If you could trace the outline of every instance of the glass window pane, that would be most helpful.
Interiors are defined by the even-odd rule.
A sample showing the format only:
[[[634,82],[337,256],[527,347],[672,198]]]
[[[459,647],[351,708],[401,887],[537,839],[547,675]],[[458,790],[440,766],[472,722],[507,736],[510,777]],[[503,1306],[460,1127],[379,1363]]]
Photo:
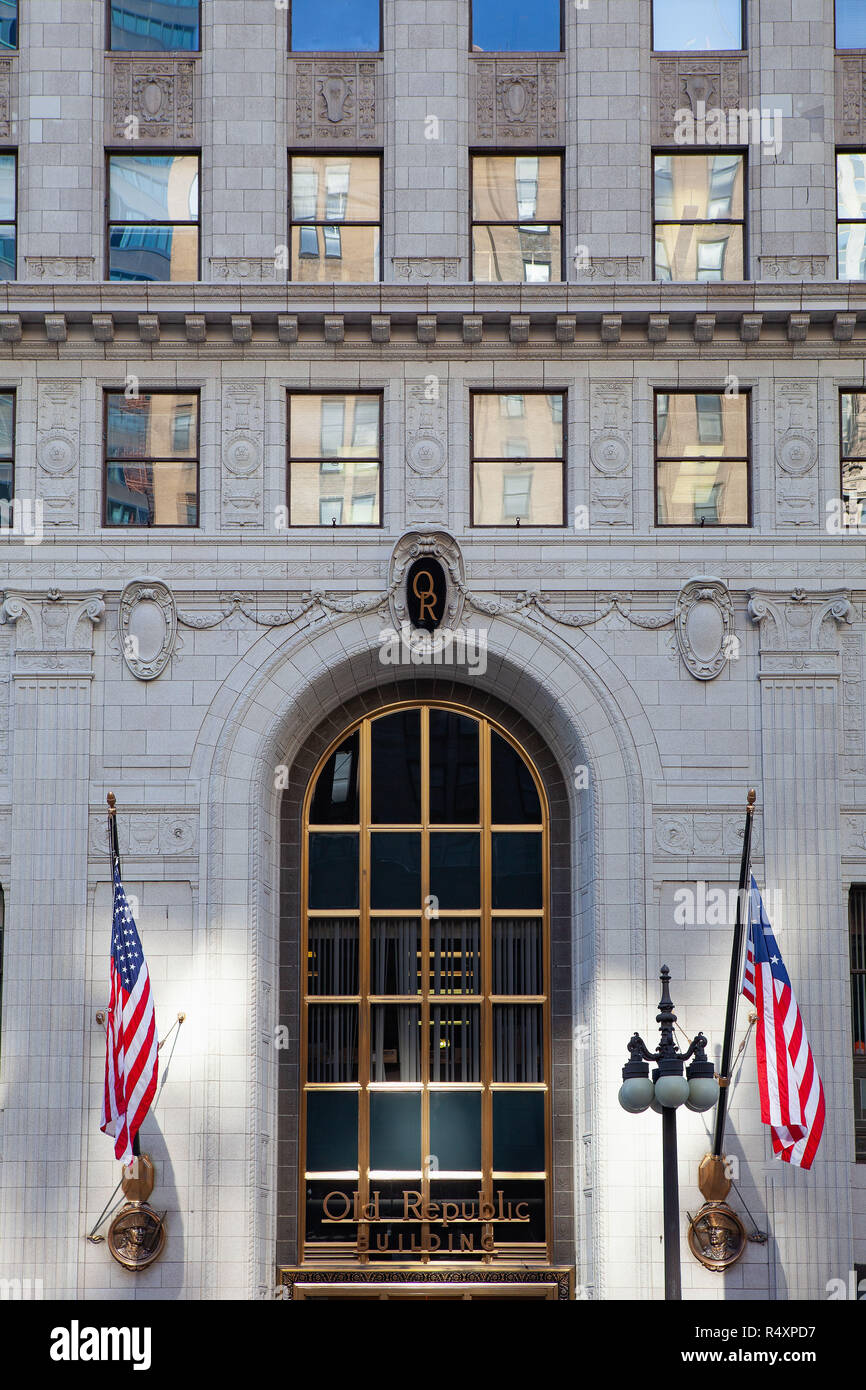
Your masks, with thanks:
[[[11,502],[13,497],[13,468],[12,463],[0,463],[0,500],[7,502]]]
[[[434,823],[476,823],[479,818],[479,750],[478,725],[475,720],[446,710],[433,709],[430,713],[430,820]]]
[[[6,225],[0,225],[0,280],[14,280],[16,276],[16,239],[14,226]]]
[[[339,1182],[332,1179],[318,1180],[305,1183],[305,1240],[311,1243],[354,1242],[357,1238],[357,1226],[350,1220],[346,1220],[346,1213],[350,1218],[354,1213],[357,1182]]]
[[[430,920],[430,967],[429,986],[430,992],[439,995],[458,995],[477,994],[481,993],[480,924],[478,919],[443,917]]]
[[[502,52],[559,51],[561,47],[561,0],[506,0],[472,0],[472,48],[474,52]]]
[[[473,277],[475,281],[486,283],[500,282],[557,283],[562,281],[561,239],[559,225],[544,225],[533,227],[520,227],[504,225],[473,225]]]
[[[493,1232],[495,1242],[543,1243],[546,1238],[545,1205],[545,1185],[543,1181],[532,1181],[521,1180],[496,1184],[497,1213],[507,1212],[510,1205],[513,1219],[507,1222],[494,1223]]]
[[[309,908],[322,910],[358,907],[358,890],[359,866],[357,834],[325,833],[316,832],[309,835]]]
[[[421,922],[414,918],[383,918],[372,920],[371,929],[370,991],[374,995],[390,994],[413,995],[421,993]]]
[[[742,45],[742,0],[691,0],[685,5],[682,0],[653,0],[653,50],[657,52],[667,51],[740,49]]]
[[[105,517],[107,525],[146,526],[198,526],[197,479],[197,465],[193,462],[142,462],[120,464],[110,463],[107,468]]]
[[[197,227],[126,225],[111,226],[109,237],[109,279],[113,281],[172,282],[192,283],[198,280],[198,258],[199,236]]]
[[[380,518],[380,464],[374,461],[350,460],[328,467],[317,463],[291,462],[290,467],[290,522],[292,526],[315,525],[378,525]]]
[[[16,155],[0,155],[0,222],[14,222],[16,214]]]
[[[359,924],[357,918],[340,918],[330,919],[310,918],[308,928],[307,989],[310,995],[356,995],[359,988]]]
[[[536,1083],[544,1080],[543,1013],[541,1005],[493,1005],[493,1080],[497,1082],[520,1083]]]
[[[501,995],[531,995],[544,993],[543,948],[543,932],[541,919],[495,918],[493,924],[492,994]]]
[[[485,155],[473,156],[472,163],[473,197],[473,221],[519,223],[527,222],[560,223],[562,214],[561,195],[561,159],[554,155]]]
[[[480,904],[480,835],[476,832],[433,832],[430,836],[430,890],[440,909],[478,908]]]
[[[337,282],[372,283],[380,280],[379,226],[343,226],[338,228],[306,227],[295,225],[292,231],[291,280],[305,283],[328,283]],[[309,233],[316,233],[315,244],[311,238]]]
[[[730,396],[719,393],[657,393],[657,446],[659,457],[679,459],[707,455],[729,458],[745,458],[748,448],[747,417],[748,395]]]
[[[18,5],[17,0],[0,0],[0,47],[8,49],[16,49],[18,45]]]
[[[415,709],[402,711],[373,720],[371,726],[371,818],[374,823],[421,824],[421,753],[420,712]]]
[[[379,423],[380,397],[376,395],[344,394],[292,394],[289,399],[289,436],[290,454],[293,459],[318,459],[337,460],[377,458],[379,453]]]
[[[380,44],[379,0],[313,0],[291,0],[291,17],[290,48],[296,51],[378,51]]]
[[[512,832],[493,832],[491,836],[492,846],[492,906],[497,909],[522,908],[539,910],[542,906],[542,833]]]
[[[377,1171],[402,1170],[417,1172],[421,1171],[421,1093],[417,1092],[392,1094],[385,1092],[373,1092],[370,1096],[370,1168]]]
[[[430,1004],[430,1040],[429,1077],[432,1082],[480,1082],[480,1007],[476,1005],[459,1007]]]
[[[536,461],[529,464],[502,462],[476,462],[473,467],[473,525],[515,525],[517,520],[526,525],[562,525],[564,506],[563,490],[564,476],[562,463]]]
[[[14,397],[12,393],[0,393],[0,458],[11,458],[13,453]]]
[[[421,835],[416,832],[376,832],[371,835],[370,907],[376,910],[391,909],[418,909],[421,902]]]
[[[866,48],[866,11],[861,0],[835,0],[836,38],[835,42],[838,49],[849,48]]]
[[[198,215],[198,157],[193,155],[114,155],[109,157],[109,220],[113,222],[196,222]]]
[[[473,456],[477,459],[500,459],[514,457],[541,459],[561,459],[563,452],[562,399],[561,394],[530,393],[506,396],[498,393],[475,393],[473,397]],[[515,445],[520,445],[521,453],[514,453]]]
[[[703,224],[692,225],[656,224],[656,279],[689,282],[708,282],[739,281],[744,279],[743,229],[739,226]]]
[[[866,218],[866,155],[862,152],[851,152],[837,155],[837,210],[839,219],[859,219]]]
[[[545,1168],[544,1113],[544,1092],[495,1091],[493,1095],[493,1167],[495,1171],[530,1172],[543,1172]]]
[[[491,731],[491,802],[492,820],[494,824],[540,824],[542,819],[540,802],[533,778],[524,760],[510,744],[496,732]]]
[[[658,508],[658,524],[663,525],[748,525],[748,464],[744,461],[687,460],[680,462],[659,462],[657,466]]]
[[[481,1094],[477,1092],[435,1092],[430,1093],[430,1148],[433,1171],[481,1171]]]
[[[656,221],[685,221],[720,218],[737,220],[743,218],[744,198],[744,157],[738,154],[694,155],[665,154],[654,156],[655,204]]]
[[[374,1004],[371,1009],[371,1080],[375,1082],[417,1082],[421,1080],[420,1050],[421,1036],[421,1016],[419,1007],[412,1005],[396,1005]]]
[[[197,455],[198,429],[198,396],[194,393],[179,395],[167,393],[143,394],[129,398],[117,391],[107,394],[107,454],[110,459],[169,459],[176,457],[193,460]],[[178,432],[177,424],[182,419],[185,427]]]
[[[844,281],[861,281],[866,279],[866,223],[848,223],[837,226],[837,278]]]
[[[358,1010],[356,1005],[331,1004],[323,1005],[316,1004],[308,1006],[308,1032],[307,1069],[308,1081],[316,1083],[351,1083],[358,1081]]]
[[[157,52],[184,51],[194,52],[200,49],[198,0],[118,0],[111,3],[111,24],[110,47],[115,51]]]
[[[306,1097],[306,1171],[311,1172],[346,1172],[358,1169],[358,1092],[308,1091]]]
[[[331,755],[322,769],[317,780],[310,808],[310,824],[356,824],[359,818],[358,780],[359,735],[356,730]]]
[[[328,224],[359,222],[379,223],[380,217],[380,159],[372,156],[334,155],[296,156],[291,159],[292,193],[292,221],[309,219]]]

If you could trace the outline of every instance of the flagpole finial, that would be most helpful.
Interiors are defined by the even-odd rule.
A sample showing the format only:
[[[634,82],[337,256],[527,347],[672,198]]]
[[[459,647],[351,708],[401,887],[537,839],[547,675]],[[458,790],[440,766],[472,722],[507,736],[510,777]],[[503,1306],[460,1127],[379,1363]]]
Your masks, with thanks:
[[[752,788],[748,791],[747,798],[747,811],[749,814],[753,813],[756,800],[756,790]]]
[[[116,798],[114,792],[109,792],[107,795],[107,802],[109,809],[108,814],[112,816],[116,814]]]

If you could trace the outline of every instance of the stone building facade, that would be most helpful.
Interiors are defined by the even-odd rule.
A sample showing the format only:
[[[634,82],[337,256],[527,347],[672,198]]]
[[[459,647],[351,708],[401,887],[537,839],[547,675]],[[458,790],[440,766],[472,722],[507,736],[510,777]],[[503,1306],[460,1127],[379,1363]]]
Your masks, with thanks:
[[[660,1296],[661,1142],[657,1116],[628,1117],[616,1103],[626,1041],[636,1028],[652,1040],[659,966],[669,964],[681,1027],[721,1043],[730,947],[728,920],[677,921],[677,891],[736,884],[747,787],[758,788],[754,862],[824,1081],[828,1119],[818,1159],[808,1174],[776,1162],[760,1116],[752,1044],[731,1107],[729,1151],[739,1159],[739,1203],[767,1236],[724,1276],[704,1269],[682,1248],[686,1298],[824,1298],[827,1282],[866,1262],[866,1167],[855,1162],[848,895],[866,879],[866,536],[861,525],[831,525],[841,497],[840,394],[864,391],[864,290],[836,279],[836,150],[864,148],[863,54],[835,52],[832,0],[752,0],[743,53],[653,55],[645,0],[565,5],[563,53],[471,53],[467,6],[455,0],[385,0],[381,53],[287,54],[285,9],[266,0],[204,0],[200,53],[160,56],[107,52],[104,7],[86,0],[21,0],[18,50],[0,58],[0,149],[18,156],[17,279],[0,285],[0,392],[15,392],[14,495],[42,505],[43,536],[0,536],[0,875],[5,903],[0,1071],[0,1261],[4,1277],[42,1279],[46,1296],[133,1298],[267,1297],[298,1250],[299,944],[287,925],[299,884],[300,803],[319,758],[352,722],[397,700],[442,699],[498,722],[530,755],[548,792],[560,927],[552,926],[554,1181],[550,1258],[591,1298]],[[153,981],[160,1034],[187,1016],[162,1053],[163,1089],[141,1136],[158,1167],[153,1206],[166,1213],[167,1250],[149,1270],[132,1276],[85,1239],[118,1178],[108,1139],[99,1132],[110,902],[104,810],[107,791],[117,793],[121,855]],[[666,284],[653,279],[652,151],[672,148],[677,110],[705,105],[781,110],[782,151],[747,148],[746,280]],[[288,395],[313,391],[382,394],[381,526],[285,526]],[[198,526],[104,526],[105,392],[128,392],[199,393]],[[382,153],[381,280],[375,283],[293,284],[280,253],[289,245],[287,153]],[[472,392],[564,394],[566,506],[558,525],[471,524]],[[197,153],[200,157],[200,281],[127,284],[106,279],[106,151]],[[719,394],[747,399],[749,524],[660,527],[655,508],[654,405],[658,393]],[[563,281],[479,284],[471,279],[469,151],[559,153],[563,157]],[[464,627],[484,634],[486,669],[382,662],[382,629],[396,624],[406,562],[430,551],[444,559]],[[682,1223],[698,1204],[696,1162],[709,1146],[703,1117],[680,1112]]]

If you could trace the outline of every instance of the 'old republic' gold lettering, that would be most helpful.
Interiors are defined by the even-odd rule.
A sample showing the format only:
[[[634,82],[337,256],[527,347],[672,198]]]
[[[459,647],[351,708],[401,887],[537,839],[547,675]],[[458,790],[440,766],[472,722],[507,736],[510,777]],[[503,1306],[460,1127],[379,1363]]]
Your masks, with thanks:
[[[369,1202],[362,1204],[357,1190],[351,1194],[338,1190],[330,1192],[323,1198],[323,1224],[386,1222],[392,1224],[401,1222],[434,1224],[447,1226],[452,1223],[471,1224],[482,1224],[493,1221],[500,1224],[522,1224],[530,1221],[527,1201],[506,1202],[503,1190],[497,1190],[495,1203],[487,1202],[482,1191],[477,1194],[477,1200],[461,1201],[425,1201],[422,1192],[406,1188],[402,1194],[401,1215],[381,1215],[380,1191],[373,1191]]]

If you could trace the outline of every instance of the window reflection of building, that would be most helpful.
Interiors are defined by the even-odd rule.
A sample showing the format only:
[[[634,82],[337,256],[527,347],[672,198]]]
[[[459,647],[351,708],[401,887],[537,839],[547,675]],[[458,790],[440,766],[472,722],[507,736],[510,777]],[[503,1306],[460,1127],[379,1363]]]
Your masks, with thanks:
[[[843,392],[840,397],[842,458],[841,463],[842,485],[842,496],[849,521],[861,521],[866,503],[866,392]]]
[[[199,162],[198,155],[110,155],[109,160],[109,278],[113,280],[195,282],[199,277],[199,230],[198,226]]]
[[[18,5],[17,0],[0,0],[0,48],[15,50],[18,45]]]
[[[748,525],[749,516],[748,393],[732,397],[718,393],[658,392],[655,397],[657,525]]]
[[[505,524],[563,525],[563,474],[564,450],[562,393],[475,393],[472,398],[473,418],[472,445],[472,525],[481,526]]]
[[[198,393],[153,392],[130,397],[121,392],[106,393],[106,443],[104,513],[106,525],[140,527],[198,525]]]
[[[477,281],[547,283],[562,279],[561,234],[561,161],[559,156],[547,155],[492,156],[477,155],[472,158],[473,184],[473,278]]]
[[[839,280],[858,281],[866,280],[866,153],[847,152],[837,155],[837,273]]]
[[[0,396],[0,501],[11,502],[14,496],[14,437],[15,397],[14,392],[2,392]]]
[[[697,281],[743,280],[745,273],[744,248],[744,155],[736,153],[692,155],[656,154],[654,158],[655,278],[660,280]]]
[[[120,0],[110,4],[110,48],[115,51],[163,52],[184,51],[199,51],[199,0]]]
[[[381,396],[372,394],[298,393],[289,396],[289,445],[288,468],[289,519],[292,526],[379,525],[380,516],[381,438]]]
[[[742,28],[742,0],[674,0],[652,0],[653,50],[657,52],[741,49],[743,45]],[[862,0],[852,0],[859,5]]]
[[[291,160],[291,279],[305,282],[371,282],[380,279],[380,161],[377,156],[295,156]]]

